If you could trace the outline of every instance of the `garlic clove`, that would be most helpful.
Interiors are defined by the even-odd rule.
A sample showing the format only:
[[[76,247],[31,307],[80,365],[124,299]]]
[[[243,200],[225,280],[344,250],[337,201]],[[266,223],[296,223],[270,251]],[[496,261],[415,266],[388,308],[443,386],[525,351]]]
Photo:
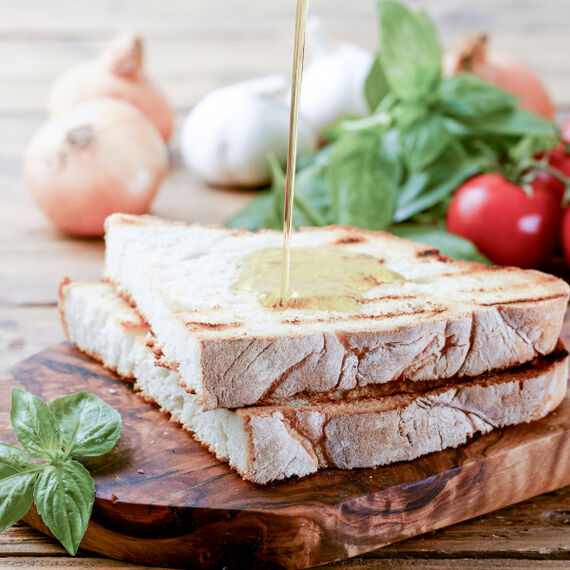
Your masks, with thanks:
[[[189,114],[184,123],[181,135],[181,153],[186,166],[210,184],[221,186],[260,187],[270,182],[270,172],[267,157],[273,153],[282,164],[286,163],[289,126],[289,108],[283,99],[288,87],[286,77],[273,75],[214,90],[200,101]],[[300,155],[315,152],[317,144],[315,133],[308,123],[300,116],[298,150]]]
[[[319,20],[314,17],[309,24],[307,44],[309,53],[313,54],[312,60],[304,69],[300,110],[321,136],[325,128],[333,124],[340,118],[344,116],[363,117],[369,114],[364,94],[364,84],[373,62],[374,57],[372,53],[358,46],[346,43],[332,44],[327,40]]]

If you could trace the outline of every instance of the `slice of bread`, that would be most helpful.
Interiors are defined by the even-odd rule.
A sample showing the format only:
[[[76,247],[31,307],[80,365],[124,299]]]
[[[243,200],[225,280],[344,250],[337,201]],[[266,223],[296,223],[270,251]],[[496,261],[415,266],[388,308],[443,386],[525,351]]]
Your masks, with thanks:
[[[567,353],[562,349],[548,357],[542,357],[514,371],[506,371],[415,393],[363,398],[345,402],[312,402],[310,398],[292,397],[287,404],[244,408],[235,410],[219,409],[203,411],[195,394],[188,393],[180,384],[177,372],[161,364],[160,355],[152,351],[152,339],[146,336],[148,329],[132,307],[119,297],[110,284],[70,282],[66,279],[60,289],[60,306],[64,327],[70,340],[82,350],[125,377],[135,378],[137,388],[144,397],[155,402],[220,459],[228,462],[245,479],[262,484],[273,480],[306,475],[324,467],[352,468],[377,466],[415,458],[428,453],[459,445],[475,434],[488,432],[496,427],[536,420],[546,415],[561,402],[566,391],[568,368]]]
[[[406,278],[405,282],[378,285],[363,296],[360,313],[267,309],[250,293],[230,288],[239,279],[239,264],[245,256],[263,248],[281,247],[282,234],[273,230],[257,233],[169,222],[152,217],[115,214],[106,221],[106,278],[114,284],[121,295],[133,302],[152,329],[168,360],[179,363],[181,378],[188,388],[196,392],[204,409],[239,407],[303,392],[323,392],[348,389],[396,380],[425,380],[479,375],[492,370],[506,369],[551,352],[556,345],[568,300],[568,284],[556,278],[536,271],[493,267],[450,260],[431,248],[381,232],[370,232],[347,227],[313,228],[294,233],[292,247],[332,247],[373,255]]]

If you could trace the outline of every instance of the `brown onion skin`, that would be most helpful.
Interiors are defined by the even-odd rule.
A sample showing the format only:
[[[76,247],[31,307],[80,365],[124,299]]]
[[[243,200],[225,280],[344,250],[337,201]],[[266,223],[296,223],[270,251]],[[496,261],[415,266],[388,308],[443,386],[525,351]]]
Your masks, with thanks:
[[[117,212],[136,214],[146,213],[167,171],[168,157],[166,146],[150,121],[132,105],[116,99],[104,98],[92,100],[77,106],[66,114],[49,120],[34,135],[26,151],[24,159],[24,178],[34,201],[59,230],[74,236],[99,237],[104,233],[104,220],[109,214]]]
[[[58,77],[52,86],[48,95],[48,112],[53,116],[60,114],[79,104],[94,98],[107,97],[122,99],[137,107],[155,126],[166,143],[172,135],[174,121],[172,108],[153,82],[148,79],[144,73],[142,51],[142,40],[133,34],[121,34],[111,41],[98,58],[81,63],[71,68]]]
[[[547,119],[552,120],[555,114],[555,107],[545,87],[536,74],[528,67],[508,55],[490,50],[487,44],[487,35],[469,36],[458,54],[446,54],[443,64],[445,76],[451,76],[464,71],[470,72],[519,97],[520,107],[537,114]]]

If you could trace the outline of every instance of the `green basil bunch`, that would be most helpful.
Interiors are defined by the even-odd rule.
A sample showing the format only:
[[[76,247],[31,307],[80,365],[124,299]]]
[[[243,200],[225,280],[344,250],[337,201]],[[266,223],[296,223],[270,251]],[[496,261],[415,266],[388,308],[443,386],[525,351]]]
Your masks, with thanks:
[[[121,435],[122,423],[119,413],[92,393],[80,392],[58,398],[47,404],[35,395],[19,389],[12,388],[10,418],[17,439],[28,454],[14,446],[0,442],[0,532],[13,525],[25,515],[34,501],[38,512],[44,522],[69,553],[74,555],[87,528],[95,495],[94,483],[86,468],[72,457],[77,456],[99,456],[111,450]],[[42,462],[33,462],[31,457]]]
[[[314,156],[299,159],[295,193],[294,225],[310,225],[345,224],[373,230],[386,230],[437,247],[445,254],[463,259],[485,261],[472,244],[445,231],[445,214],[453,192],[466,180],[481,172],[499,171],[513,179],[514,172],[521,176],[534,155],[551,150],[559,141],[558,132],[554,124],[534,114],[518,108],[516,97],[468,73],[449,78],[442,77],[442,53],[434,27],[426,14],[413,12],[404,5],[392,0],[377,0],[380,19],[380,47],[363,88],[372,115],[366,118],[342,120],[328,131],[330,143]],[[281,229],[284,177],[279,165],[272,159],[272,188],[263,192],[226,224],[231,227],[245,227],[252,230],[267,228]]]

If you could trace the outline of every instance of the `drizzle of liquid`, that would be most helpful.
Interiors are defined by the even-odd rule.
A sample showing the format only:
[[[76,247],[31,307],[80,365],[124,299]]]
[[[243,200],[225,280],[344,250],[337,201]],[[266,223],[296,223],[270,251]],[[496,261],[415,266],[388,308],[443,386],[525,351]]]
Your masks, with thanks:
[[[324,310],[342,312],[357,312],[361,309],[358,300],[362,298],[364,293],[381,284],[404,281],[404,277],[381,264],[378,259],[372,256],[333,248],[291,248],[290,281],[289,295],[284,298],[280,295],[282,251],[276,247],[257,251],[245,257],[238,267],[241,268],[239,280],[231,286],[233,290],[246,291],[255,294],[262,305],[275,309],[285,309],[290,308],[310,310]]]
[[[292,78],[291,103],[290,114],[285,196],[284,211],[282,260],[280,290],[280,297],[286,299],[290,293],[289,287],[290,279],[290,241],[293,228],[292,222],[293,216],[297,144],[298,118],[302,77],[307,15],[308,11],[308,0],[297,0]]]

